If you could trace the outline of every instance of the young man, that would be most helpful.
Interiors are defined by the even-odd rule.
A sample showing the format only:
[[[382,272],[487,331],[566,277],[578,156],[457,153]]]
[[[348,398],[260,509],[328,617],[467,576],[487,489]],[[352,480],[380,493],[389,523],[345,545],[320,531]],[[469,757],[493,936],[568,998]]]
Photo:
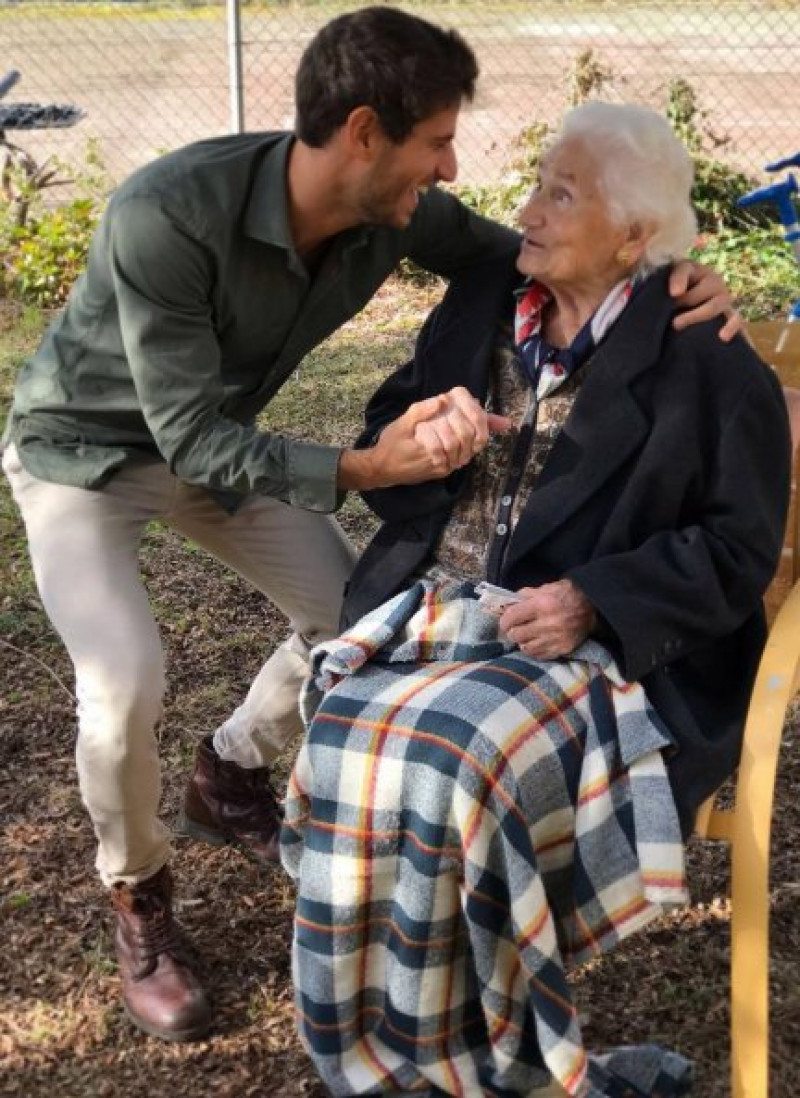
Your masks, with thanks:
[[[343,586],[353,563],[353,550],[331,517],[344,491],[443,477],[463,457],[463,439],[437,452],[416,429],[443,410],[440,398],[417,405],[383,433],[373,449],[356,451],[291,440],[259,431],[253,421],[308,351],[361,308],[404,256],[446,277],[475,260],[516,253],[518,236],[475,215],[432,185],[456,178],[454,138],[460,104],[472,97],[478,69],[472,51],[458,35],[390,8],[370,8],[339,17],[315,36],[298,66],[296,133],[249,134],[202,142],[168,155],[133,175],[114,195],[90,249],[87,272],[19,378],[3,462],[25,521],[33,565],[44,606],[74,660],[79,708],[77,759],[80,788],[98,839],[97,870],[111,892],[125,1007],[135,1024],[166,1039],[192,1039],[208,1031],[210,1006],[179,948],[172,915],[168,832],[158,818],[160,774],[155,735],[164,689],[163,653],[138,570],[138,545],[147,522],[158,517],[230,565],[269,597],[291,619],[293,634],[268,660],[239,711],[200,746],[185,805],[183,829],[212,842],[236,842],[258,861],[276,860],[280,813],[269,783],[269,765],[300,728],[296,698],[310,646],[336,633]],[[481,446],[488,428],[480,409],[468,408]],[[706,277],[695,300],[721,293],[720,281]]]

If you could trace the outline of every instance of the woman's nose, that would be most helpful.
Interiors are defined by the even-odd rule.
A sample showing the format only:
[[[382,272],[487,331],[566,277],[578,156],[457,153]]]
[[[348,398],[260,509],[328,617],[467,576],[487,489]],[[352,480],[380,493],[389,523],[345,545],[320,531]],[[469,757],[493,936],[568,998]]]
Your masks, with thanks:
[[[527,227],[541,222],[542,218],[538,200],[538,196],[534,191],[528,198],[519,211],[518,220],[523,227]]]

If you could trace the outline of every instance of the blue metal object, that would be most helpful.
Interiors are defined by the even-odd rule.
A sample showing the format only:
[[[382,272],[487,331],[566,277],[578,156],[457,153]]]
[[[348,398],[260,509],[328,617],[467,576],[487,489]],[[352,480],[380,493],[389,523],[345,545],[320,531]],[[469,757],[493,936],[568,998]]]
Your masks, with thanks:
[[[791,196],[799,191],[795,176],[789,174],[786,179],[774,184],[760,188],[741,197],[737,201],[738,206],[743,207],[770,202],[774,203],[778,210],[781,222],[786,227],[798,227],[798,214]]]
[[[800,192],[795,176],[789,172],[783,180],[755,190],[737,200],[737,206],[747,207],[759,204],[771,203],[776,207],[783,229],[784,240],[791,246],[796,259],[800,264],[800,217],[794,196]],[[793,156],[779,160],[767,166],[767,170],[772,172],[785,169],[792,166],[800,166],[800,152]],[[792,310],[792,319],[800,319],[800,301]]]
[[[13,224],[20,229],[25,225],[33,195],[46,187],[69,181],[56,178],[59,168],[51,166],[49,158],[40,164],[24,149],[10,141],[6,131],[41,129],[72,126],[84,116],[84,112],[73,105],[27,103],[0,103],[0,199],[10,207]],[[16,70],[10,70],[0,77],[0,101],[18,83],[21,74]]]
[[[796,204],[796,196],[800,190],[793,174],[787,171],[785,178],[773,184],[757,189],[738,199],[737,205],[744,207],[767,203],[772,204],[777,208],[783,231],[784,239],[790,246],[799,265],[800,263],[800,216]],[[792,325],[800,323],[800,299],[790,307],[784,327],[775,347],[775,351],[782,351]],[[785,171],[792,167],[800,167],[800,151],[794,155],[771,163],[765,167],[768,172]]]
[[[794,156],[776,161],[766,165],[764,169],[768,172],[773,172],[785,169],[789,167],[800,167],[800,151]]]

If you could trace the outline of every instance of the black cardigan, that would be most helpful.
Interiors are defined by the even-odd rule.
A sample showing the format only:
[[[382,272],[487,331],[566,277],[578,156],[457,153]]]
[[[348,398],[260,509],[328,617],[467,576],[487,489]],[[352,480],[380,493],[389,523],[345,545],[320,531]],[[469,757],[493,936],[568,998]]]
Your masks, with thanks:
[[[515,589],[569,577],[586,595],[604,621],[604,638],[628,681],[639,680],[679,744],[667,762],[685,833],[690,830],[696,808],[736,767],[748,700],[766,632],[761,599],[780,558],[789,493],[791,444],[786,409],[778,381],[740,336],[727,346],[717,338],[718,324],[705,322],[677,334],[670,326],[674,308],[666,289],[667,271],[659,271],[642,286],[600,348],[515,529],[499,572],[488,580]],[[511,315],[511,291],[521,278],[506,261],[477,266],[455,279],[419,334],[413,360],[386,380],[368,405],[361,445],[369,445],[377,432],[414,402],[461,384],[484,401],[498,320]],[[407,586],[413,573],[429,559],[466,478],[462,469],[444,480],[365,493],[365,498],[384,523],[358,563],[347,589],[343,616],[345,626]]]

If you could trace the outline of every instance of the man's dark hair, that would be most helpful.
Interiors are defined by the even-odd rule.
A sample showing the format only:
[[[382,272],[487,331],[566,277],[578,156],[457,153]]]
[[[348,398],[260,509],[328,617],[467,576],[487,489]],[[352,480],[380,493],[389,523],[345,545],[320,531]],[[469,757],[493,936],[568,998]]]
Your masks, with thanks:
[[[343,15],[327,23],[310,42],[301,58],[296,76],[296,135],[308,145],[321,148],[344,123],[351,111],[360,106],[369,106],[376,112],[383,132],[393,143],[402,143],[416,125],[439,111],[473,98],[478,66],[474,53],[460,35],[393,8],[376,6]]]

